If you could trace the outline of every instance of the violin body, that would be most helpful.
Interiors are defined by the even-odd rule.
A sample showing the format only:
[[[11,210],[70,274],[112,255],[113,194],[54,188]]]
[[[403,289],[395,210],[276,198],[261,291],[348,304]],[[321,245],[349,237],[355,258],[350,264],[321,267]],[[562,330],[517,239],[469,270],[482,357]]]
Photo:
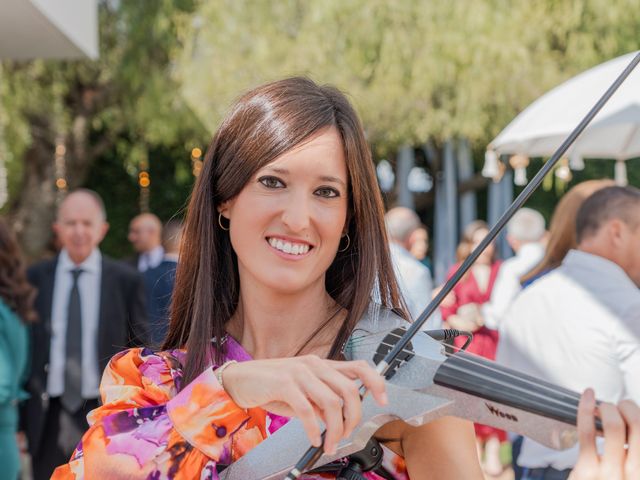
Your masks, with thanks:
[[[323,455],[315,466],[320,466],[363,449],[373,434],[386,423],[400,419],[411,425],[418,426],[444,416],[453,416],[522,434],[552,448],[563,449],[573,446],[577,440],[575,425],[579,394],[536,379],[464,352],[447,355],[444,345],[421,332],[412,341],[412,357],[397,367],[394,374],[387,382],[388,405],[381,407],[369,396],[364,396],[362,420],[351,436],[340,443],[334,455]],[[283,479],[308,448],[308,439],[300,421],[294,419],[222,472],[220,478],[227,480]],[[371,363],[377,348],[394,328],[408,326],[405,321],[388,310],[372,304],[367,315],[359,323],[345,349],[346,359],[365,359]]]

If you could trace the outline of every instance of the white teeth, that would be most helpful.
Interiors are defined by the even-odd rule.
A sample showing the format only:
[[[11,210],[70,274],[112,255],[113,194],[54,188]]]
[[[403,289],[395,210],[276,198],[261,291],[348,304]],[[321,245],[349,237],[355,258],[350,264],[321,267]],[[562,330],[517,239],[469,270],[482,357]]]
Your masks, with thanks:
[[[288,242],[273,238],[269,238],[268,241],[272,247],[289,254],[298,255],[305,254],[310,250],[310,246],[306,244],[296,244]]]

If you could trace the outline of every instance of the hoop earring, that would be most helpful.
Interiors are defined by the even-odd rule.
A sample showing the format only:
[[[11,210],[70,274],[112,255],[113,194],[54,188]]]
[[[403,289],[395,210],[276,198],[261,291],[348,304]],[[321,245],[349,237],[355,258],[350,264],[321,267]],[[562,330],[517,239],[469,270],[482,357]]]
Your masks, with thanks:
[[[222,223],[222,215],[220,211],[218,219],[218,223],[220,227],[223,231],[229,231],[230,229],[230,227],[227,227],[225,228]]]
[[[346,237],[347,241],[347,242],[346,246],[342,249],[338,249],[338,252],[342,253],[343,252],[344,252],[349,248],[350,244],[350,238],[348,234],[348,233],[342,238]]]

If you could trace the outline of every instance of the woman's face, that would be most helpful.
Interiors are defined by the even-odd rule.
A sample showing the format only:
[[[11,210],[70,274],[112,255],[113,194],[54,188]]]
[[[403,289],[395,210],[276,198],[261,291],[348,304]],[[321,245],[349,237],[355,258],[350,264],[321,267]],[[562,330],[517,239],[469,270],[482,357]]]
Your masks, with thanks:
[[[291,294],[313,286],[324,285],[325,273],[335,258],[345,227],[348,205],[348,175],[342,142],[336,128],[329,128],[318,134],[305,143],[294,148],[259,170],[237,196],[221,206],[220,211],[230,222],[230,240],[237,256],[241,284],[246,288],[247,282],[272,289],[277,292]]]
[[[491,264],[494,253],[494,244],[492,243],[487,246],[487,247],[477,259],[477,263],[482,264]],[[473,233],[472,240],[471,250],[474,250],[488,234],[488,229],[480,228]]]

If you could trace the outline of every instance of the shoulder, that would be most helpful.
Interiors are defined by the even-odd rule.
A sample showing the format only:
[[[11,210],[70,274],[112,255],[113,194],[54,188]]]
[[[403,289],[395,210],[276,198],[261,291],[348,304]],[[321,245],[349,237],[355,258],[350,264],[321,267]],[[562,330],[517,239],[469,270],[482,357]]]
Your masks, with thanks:
[[[40,261],[33,264],[27,270],[27,276],[30,282],[33,282],[37,280],[46,272],[53,272],[56,268],[58,257],[53,257],[55,258]]]
[[[141,277],[140,273],[132,266],[124,261],[116,260],[103,254],[102,257],[102,265],[105,272],[109,272],[114,274],[122,278],[134,280],[139,280]]]

